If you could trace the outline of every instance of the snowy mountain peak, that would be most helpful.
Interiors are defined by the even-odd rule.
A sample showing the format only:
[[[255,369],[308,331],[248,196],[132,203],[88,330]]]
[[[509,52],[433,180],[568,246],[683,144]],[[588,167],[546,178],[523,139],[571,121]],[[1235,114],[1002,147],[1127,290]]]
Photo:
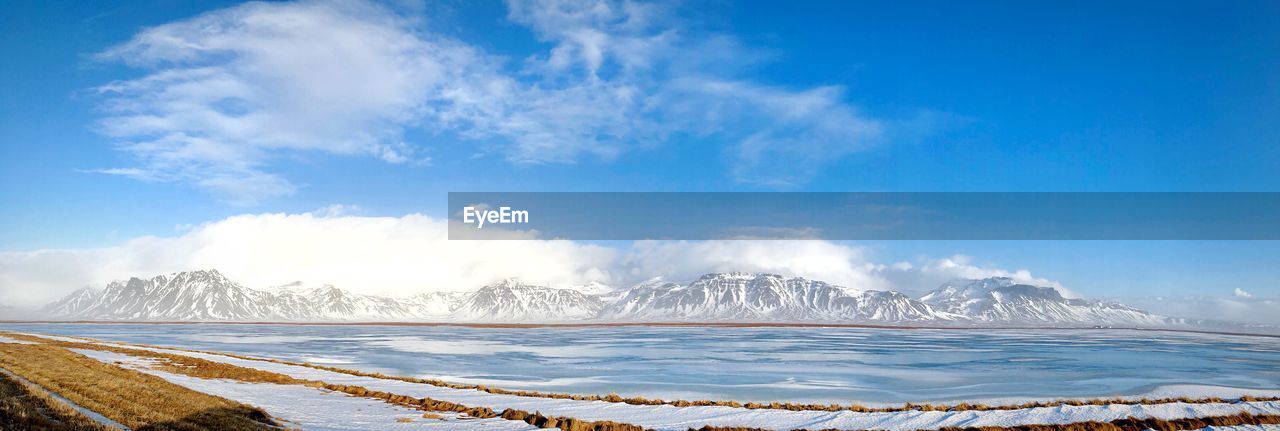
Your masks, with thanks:
[[[63,315],[76,315],[84,318],[122,320],[225,320],[259,311],[249,296],[248,290],[214,270],[200,270],[155,276],[149,279],[133,277],[127,280],[111,282],[101,291],[81,290],[55,304],[53,312]]]
[[[880,323],[1032,324],[1037,325],[1163,325],[1171,320],[1116,303],[1066,298],[1056,288],[1021,284],[1007,277],[950,281],[918,299],[893,291],[862,291],[815,280],[764,273],[733,272],[704,274],[687,283],[672,283],[656,277],[627,289],[613,290],[600,283],[561,288],[528,284],[511,277],[470,292],[434,292],[399,298],[356,294],[328,284],[313,286],[297,282],[260,290],[246,288],[211,269],[111,282],[102,289],[82,288],[43,309],[47,316],[90,320],[293,321],[411,321],[540,322],[596,319],[610,321],[782,321]]]
[[[1052,323],[1075,324],[1161,324],[1167,319],[1119,304],[1090,300],[1065,298],[1056,288],[1018,283],[1008,277],[994,277],[980,280],[960,280],[948,282],[921,297],[920,301],[940,311],[957,315],[976,322],[1003,322],[1045,324]]]
[[[93,320],[194,321],[230,321],[419,320],[440,317],[448,312],[448,307],[421,300],[402,300],[349,293],[331,285],[309,288],[300,283],[292,283],[263,290],[250,289],[232,281],[216,270],[197,270],[157,276],[147,279],[134,277],[109,283],[101,290],[89,288],[81,289],[43,309],[49,316]]]
[[[614,288],[598,281],[593,281],[588,283],[576,285],[567,286],[566,289],[577,291],[587,295],[596,296],[600,296],[609,295],[615,292]]]
[[[636,284],[631,288],[648,287],[660,285],[666,283],[665,278],[661,276],[656,276]]]
[[[534,286],[531,284],[526,284],[522,282],[519,278],[513,277],[509,277],[498,281],[485,287],[503,287],[508,288],[512,287],[529,286]]]
[[[699,281],[708,279],[725,280],[748,280],[763,277],[773,277],[780,278],[782,277],[774,274],[741,272],[726,272],[722,273],[708,273],[701,276],[697,279]]]
[[[53,316],[72,316],[77,315],[90,308],[101,293],[101,290],[86,286],[77,290],[57,301],[49,304],[42,308],[41,311]]]
[[[464,299],[451,314],[452,319],[467,321],[550,321],[579,320],[594,317],[603,305],[600,299],[572,289],[561,289],[525,284],[513,279],[507,279],[481,288]]]
[[[920,320],[930,317],[932,313],[927,307],[904,295],[888,292],[863,292],[798,277],[788,278],[775,274],[733,272],[705,274],[687,285],[672,283],[647,283],[636,286],[618,301],[606,307],[601,314],[601,318],[621,320],[720,320],[743,321],[761,320],[778,321],[813,321]]]
[[[998,299],[1002,297],[1013,296],[1035,297],[1058,301],[1066,299],[1059,290],[1053,287],[1041,286],[1019,283],[1009,277],[992,277],[983,279],[963,280],[953,280],[943,284],[938,288],[921,297],[924,302],[944,300],[964,300],[988,297]]]
[[[300,291],[310,290],[306,283],[300,280],[278,285],[272,286],[262,289],[263,291],[276,293],[291,292],[302,292]]]

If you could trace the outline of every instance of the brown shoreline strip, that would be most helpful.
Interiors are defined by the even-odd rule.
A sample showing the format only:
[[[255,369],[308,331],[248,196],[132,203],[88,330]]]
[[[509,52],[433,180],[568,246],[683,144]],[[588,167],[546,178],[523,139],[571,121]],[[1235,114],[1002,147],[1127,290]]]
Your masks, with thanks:
[[[480,385],[461,384],[432,379],[425,379],[381,374],[308,363],[268,358],[253,357],[231,353],[206,351],[174,347],[163,347],[121,342],[111,342],[115,344],[146,348],[155,348],[223,356],[245,360],[261,361],[316,369],[357,376],[408,382],[462,390],[476,390],[493,394],[552,399],[566,399],[580,401],[599,401],[637,405],[668,405],[676,407],[692,407],[709,406],[754,409],[768,409],[798,411],[850,411],[864,413],[882,413],[906,411],[968,411],[1013,410],[1042,407],[1099,405],[1149,405],[1175,403],[1200,404],[1238,402],[1280,401],[1280,397],[1267,397],[1243,396],[1238,399],[1225,399],[1218,397],[1171,397],[1152,399],[1097,398],[1083,399],[1061,399],[1049,401],[989,406],[979,403],[938,404],[924,403],[906,403],[901,406],[873,407],[858,405],[776,402],[740,402],[729,400],[666,400],[641,397],[624,397],[618,394],[598,395],[581,395],[520,390],[511,390]],[[0,332],[31,340],[49,340],[41,337],[32,338],[24,335]],[[88,343],[103,343],[102,341],[81,337],[70,337],[84,340]]]

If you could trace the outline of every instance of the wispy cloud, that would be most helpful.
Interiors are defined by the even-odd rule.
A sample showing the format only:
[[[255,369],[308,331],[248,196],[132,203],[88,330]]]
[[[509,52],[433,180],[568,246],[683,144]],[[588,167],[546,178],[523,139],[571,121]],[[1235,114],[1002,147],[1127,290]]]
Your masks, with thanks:
[[[280,3],[249,3],[140,31],[130,40],[98,54],[100,60],[127,64],[145,72],[141,77],[105,84],[96,89],[105,97],[98,129],[139,161],[136,166],[103,168],[97,171],[142,179],[191,183],[234,202],[248,203],[294,192],[299,187],[272,168],[279,160],[300,152],[372,157],[391,163],[424,162],[433,151],[427,143],[405,141],[404,131],[414,129],[460,137],[460,142],[518,164],[573,163],[587,157],[609,160],[638,148],[655,148],[674,138],[725,146],[733,180],[787,188],[801,183],[828,162],[884,141],[886,122],[866,116],[846,102],[843,87],[785,88],[740,77],[744,58],[760,57],[729,36],[691,31],[665,5],[627,1],[510,1],[508,20],[531,29],[533,37],[552,46],[519,60],[493,55],[474,44],[432,32],[423,19],[359,0],[321,0]]]
[[[421,159],[414,148],[400,140],[402,131],[429,112],[428,102],[484,61],[468,46],[413,31],[414,22],[377,5],[353,2],[251,3],[144,30],[125,43],[98,54],[100,61],[118,61],[148,71],[140,78],[109,83],[97,89],[107,97],[99,130],[119,140],[120,149],[136,156],[141,166],[103,170],[133,177],[190,182],[237,202],[248,202],[294,192],[296,185],[269,170],[272,160],[293,151],[317,151],[346,155],[369,155],[394,164]]]

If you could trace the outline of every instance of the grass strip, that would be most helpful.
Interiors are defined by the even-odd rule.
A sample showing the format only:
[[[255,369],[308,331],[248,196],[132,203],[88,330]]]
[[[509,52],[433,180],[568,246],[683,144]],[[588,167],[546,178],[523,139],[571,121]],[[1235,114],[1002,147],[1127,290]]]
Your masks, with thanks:
[[[95,421],[69,405],[52,397],[42,389],[0,373],[0,429],[9,430],[54,431],[121,431],[117,428],[108,426]]]
[[[192,431],[215,430],[240,431],[262,431],[273,430],[276,424],[262,410],[229,400],[194,391],[168,382],[158,377],[104,363],[58,347],[45,345],[11,344],[0,344],[0,366],[87,409],[91,410],[137,431]]]

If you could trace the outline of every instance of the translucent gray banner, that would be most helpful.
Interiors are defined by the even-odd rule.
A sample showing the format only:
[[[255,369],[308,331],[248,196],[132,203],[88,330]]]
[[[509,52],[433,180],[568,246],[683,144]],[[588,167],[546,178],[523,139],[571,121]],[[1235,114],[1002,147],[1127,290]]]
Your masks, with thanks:
[[[460,240],[510,239],[632,240],[793,239],[868,240],[1280,240],[1280,192],[1207,193],[892,193],[858,192],[842,193],[696,192],[690,193],[634,192],[453,192],[449,193],[449,238]]]

